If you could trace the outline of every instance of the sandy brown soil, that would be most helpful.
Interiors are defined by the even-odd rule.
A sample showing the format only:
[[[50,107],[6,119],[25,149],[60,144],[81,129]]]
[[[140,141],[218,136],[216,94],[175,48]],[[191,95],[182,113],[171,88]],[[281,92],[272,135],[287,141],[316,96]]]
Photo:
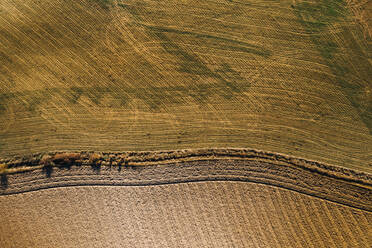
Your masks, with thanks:
[[[0,204],[3,211],[0,212],[0,246],[5,248],[16,247],[165,247],[344,247],[370,247],[372,240],[370,235],[371,229],[372,213],[280,188],[267,185],[244,182],[200,182],[147,186],[88,186],[56,188],[5,196],[0,196]]]
[[[369,175],[350,174],[341,178],[340,172],[327,173],[278,161],[260,161],[256,159],[207,159],[198,161],[158,162],[156,164],[116,166],[89,164],[47,167],[9,174],[7,174],[0,190],[0,204],[1,208],[0,243],[3,247],[108,247],[233,247],[369,247],[371,243],[372,199],[371,180]]]

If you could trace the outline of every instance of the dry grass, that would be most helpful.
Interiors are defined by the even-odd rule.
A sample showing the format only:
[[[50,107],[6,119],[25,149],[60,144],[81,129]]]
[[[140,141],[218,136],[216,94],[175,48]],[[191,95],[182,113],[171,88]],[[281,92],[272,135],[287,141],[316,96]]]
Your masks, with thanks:
[[[372,148],[372,114],[370,46],[354,16],[344,2],[331,0],[309,1],[174,1],[130,1],[58,0],[37,2],[29,0],[2,0],[0,7],[0,157],[62,150],[131,151],[184,149],[214,147],[249,147],[286,154],[355,169],[371,172]]]
[[[0,174],[5,174],[7,170],[7,165],[5,164],[1,164],[0,162]]]
[[[358,23],[363,26],[364,30],[365,38],[368,39],[372,39],[372,2],[367,0],[347,0],[347,3],[351,10],[353,11],[354,17]]]
[[[46,155],[39,154],[29,158],[14,159],[5,163],[7,168],[1,173],[2,183],[0,195],[7,195],[57,187],[63,187],[92,185],[131,186],[185,183],[199,181],[239,181],[261,183],[287,189],[330,201],[372,212],[371,198],[369,197],[372,187],[372,178],[370,174],[360,173],[350,170],[281,155],[251,150],[231,149],[206,149],[204,150],[194,150],[134,153],[81,153],[77,154],[63,153],[58,153]]]
[[[73,153],[67,152],[59,152],[43,154],[35,154],[31,156],[19,157],[15,157],[11,159],[4,159],[0,160],[0,175],[16,174],[21,172],[32,171],[36,171],[41,168],[83,166],[112,166],[119,167],[123,166],[138,167],[183,162],[189,161],[224,160],[237,159],[260,162],[268,162],[274,165],[280,165],[286,167],[293,167],[300,170],[302,169],[331,177],[353,182],[371,185],[372,178],[369,173],[360,172],[348,169],[299,158],[290,157],[285,155],[249,149],[189,149],[187,150],[159,151],[155,152],[125,152],[118,153],[106,152],[102,153],[86,152],[77,152]]]

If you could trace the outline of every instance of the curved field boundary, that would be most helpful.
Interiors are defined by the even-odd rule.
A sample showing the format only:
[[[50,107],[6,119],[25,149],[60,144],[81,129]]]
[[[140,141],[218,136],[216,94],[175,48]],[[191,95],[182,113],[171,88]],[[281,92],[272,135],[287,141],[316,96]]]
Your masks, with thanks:
[[[40,153],[25,157],[16,157],[8,159],[0,159],[0,174],[11,174],[50,167],[67,167],[85,165],[93,165],[97,167],[106,166],[138,166],[153,165],[166,162],[196,161],[210,159],[245,159],[257,161],[270,161],[281,164],[297,166],[304,169],[341,179],[362,183],[372,186],[372,175],[368,173],[353,170],[299,158],[296,158],[281,154],[250,149],[239,149],[233,148],[217,149],[191,149],[172,151],[125,152],[103,152],[99,153],[91,152],[60,152]]]
[[[209,149],[207,150],[190,150],[166,152],[116,153],[61,153],[39,154],[26,159],[3,161],[6,166],[3,170],[1,195],[15,194],[49,188],[87,185],[134,186],[167,184],[203,181],[235,181],[252,182],[277,186],[352,207],[372,211],[372,185],[371,175],[300,159],[296,159],[281,155],[252,150],[236,149]]]

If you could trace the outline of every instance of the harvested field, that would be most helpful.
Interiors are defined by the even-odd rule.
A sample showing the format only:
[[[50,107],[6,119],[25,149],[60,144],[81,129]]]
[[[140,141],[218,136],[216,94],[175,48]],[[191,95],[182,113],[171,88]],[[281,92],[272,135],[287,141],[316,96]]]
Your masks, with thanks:
[[[365,0],[124,0],[0,0],[0,247],[315,247],[372,247],[372,21],[372,2]]]
[[[306,1],[207,1],[95,0],[58,0],[37,2],[29,0],[2,0],[0,7],[0,157],[62,150],[127,151],[144,151],[225,147],[252,148],[286,154],[358,170],[371,172],[372,151],[371,38],[368,34],[370,29],[368,14],[369,3],[365,1],[345,1],[328,0]]]

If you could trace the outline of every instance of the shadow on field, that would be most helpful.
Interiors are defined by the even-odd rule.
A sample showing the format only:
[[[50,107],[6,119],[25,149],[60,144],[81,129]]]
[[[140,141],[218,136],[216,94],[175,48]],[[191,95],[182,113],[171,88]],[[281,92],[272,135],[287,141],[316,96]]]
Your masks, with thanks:
[[[8,187],[8,178],[6,174],[2,174],[1,177],[0,182],[1,180],[0,185],[1,183],[1,189],[7,189]]]
[[[53,172],[53,167],[51,166],[46,166],[42,168],[43,172],[45,173],[48,178],[50,178]]]
[[[96,174],[100,174],[101,169],[101,165],[97,163],[93,163],[90,165],[93,170]]]

